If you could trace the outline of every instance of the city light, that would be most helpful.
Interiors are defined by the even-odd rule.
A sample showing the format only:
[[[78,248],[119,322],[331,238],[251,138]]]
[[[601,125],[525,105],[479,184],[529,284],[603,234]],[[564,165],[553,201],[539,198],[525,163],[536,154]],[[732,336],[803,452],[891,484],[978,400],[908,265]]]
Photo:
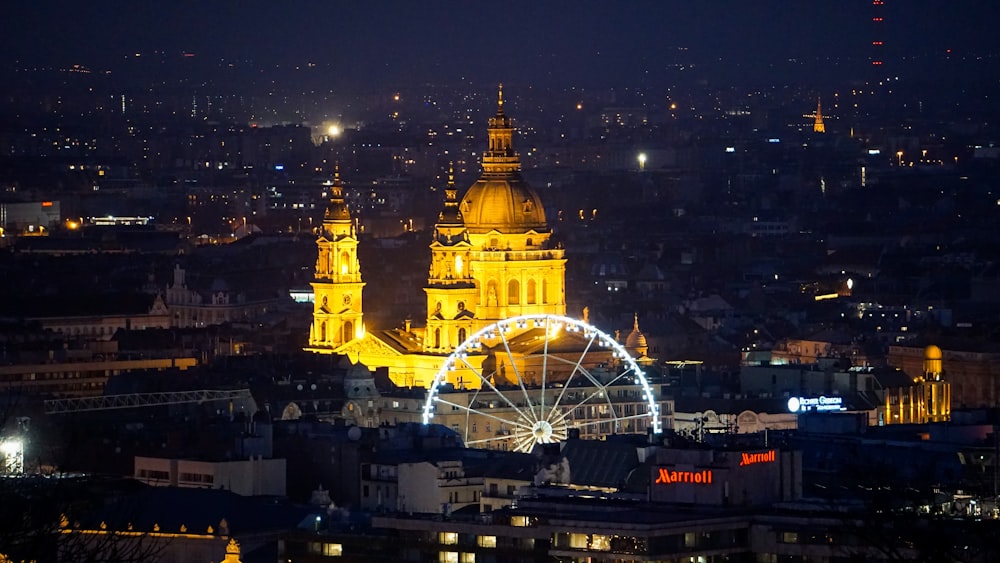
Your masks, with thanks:
[[[20,439],[12,438],[6,438],[0,441],[0,454],[3,458],[2,465],[0,465],[0,474],[18,474],[23,473],[23,443]]]

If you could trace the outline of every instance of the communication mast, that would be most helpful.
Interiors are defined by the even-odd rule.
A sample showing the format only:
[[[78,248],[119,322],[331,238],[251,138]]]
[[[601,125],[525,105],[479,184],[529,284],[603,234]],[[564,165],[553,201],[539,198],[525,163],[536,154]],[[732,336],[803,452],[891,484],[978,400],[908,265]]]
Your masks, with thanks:
[[[870,59],[871,65],[877,67],[883,65],[884,57],[884,14],[883,16],[885,0],[872,0],[872,36],[871,47],[872,53]]]

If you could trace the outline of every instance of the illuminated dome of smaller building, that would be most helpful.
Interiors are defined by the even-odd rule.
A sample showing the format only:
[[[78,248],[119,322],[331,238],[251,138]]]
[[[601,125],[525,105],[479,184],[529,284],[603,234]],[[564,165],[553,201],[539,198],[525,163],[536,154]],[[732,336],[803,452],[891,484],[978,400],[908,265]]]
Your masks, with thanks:
[[[943,372],[943,354],[941,348],[935,345],[929,345],[924,350],[924,358],[923,365],[924,377],[930,380],[940,379]]]
[[[645,335],[639,330],[637,314],[634,317],[634,322],[633,329],[626,338],[625,347],[630,350],[641,350],[644,355],[648,346]]]
[[[928,345],[924,350],[924,356],[925,360],[941,360],[943,357],[943,353],[940,347],[933,345]]]

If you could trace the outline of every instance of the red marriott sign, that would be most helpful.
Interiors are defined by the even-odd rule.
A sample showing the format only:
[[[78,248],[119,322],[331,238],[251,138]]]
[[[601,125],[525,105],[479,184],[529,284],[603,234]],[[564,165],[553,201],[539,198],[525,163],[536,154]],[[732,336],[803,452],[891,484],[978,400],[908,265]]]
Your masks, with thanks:
[[[655,483],[656,484],[688,483],[703,484],[712,484],[712,470],[692,471],[672,471],[666,468],[659,468],[659,473]]]
[[[744,466],[761,463],[771,463],[776,461],[776,454],[774,450],[771,450],[766,452],[758,452],[754,453],[744,452],[741,455],[741,460],[739,466]]]

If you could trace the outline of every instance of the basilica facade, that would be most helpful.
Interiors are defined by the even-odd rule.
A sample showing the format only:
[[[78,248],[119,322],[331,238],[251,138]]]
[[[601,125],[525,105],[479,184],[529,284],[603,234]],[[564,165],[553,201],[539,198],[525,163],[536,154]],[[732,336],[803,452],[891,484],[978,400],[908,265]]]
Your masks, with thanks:
[[[540,196],[521,176],[521,163],[513,144],[514,125],[505,112],[501,87],[496,112],[488,121],[488,146],[482,157],[482,176],[460,197],[450,172],[444,206],[434,227],[426,294],[426,319],[423,327],[385,330],[366,330],[362,322],[362,278],[357,256],[357,235],[355,225],[344,201],[339,177],[335,179],[317,245],[318,254],[314,283],[315,302],[308,351],[342,354],[373,369],[385,366],[395,384],[404,387],[429,387],[447,355],[477,331],[501,320],[524,314],[566,315],[564,250],[553,242]],[[459,388],[478,385],[472,377],[465,380],[459,369],[449,381]],[[466,359],[470,369],[479,370],[486,356],[470,354]]]

